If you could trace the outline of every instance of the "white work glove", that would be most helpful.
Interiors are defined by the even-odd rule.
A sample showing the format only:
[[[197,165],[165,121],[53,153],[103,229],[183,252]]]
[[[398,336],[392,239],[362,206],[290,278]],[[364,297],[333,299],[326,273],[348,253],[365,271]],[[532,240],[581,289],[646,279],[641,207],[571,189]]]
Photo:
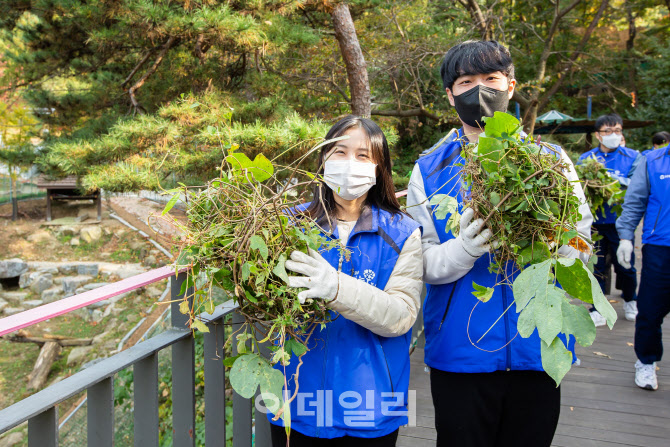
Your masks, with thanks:
[[[490,251],[491,247],[489,241],[492,236],[492,232],[488,229],[482,230],[484,221],[481,219],[476,219],[473,223],[474,211],[470,208],[466,208],[462,214],[460,222],[460,232],[455,241],[460,242],[464,251],[474,258],[478,258]]]
[[[292,251],[290,258],[292,259],[286,261],[285,268],[291,271],[305,275],[306,276],[288,276],[288,283],[290,287],[303,288],[307,288],[298,294],[298,298],[301,304],[308,298],[319,299],[330,301],[336,298],[339,287],[339,274],[316,250],[308,249],[309,255],[299,251]]]
[[[617,259],[619,264],[623,267],[627,269],[631,269],[631,258],[633,251],[633,244],[631,240],[621,239],[617,251]]]

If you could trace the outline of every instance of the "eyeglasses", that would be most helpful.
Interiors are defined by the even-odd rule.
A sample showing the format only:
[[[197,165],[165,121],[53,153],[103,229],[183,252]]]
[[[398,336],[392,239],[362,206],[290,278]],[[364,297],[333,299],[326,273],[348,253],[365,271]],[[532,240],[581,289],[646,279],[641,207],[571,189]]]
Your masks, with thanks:
[[[598,130],[599,133],[603,135],[610,135],[613,133],[615,133],[617,135],[622,135],[623,130],[621,129],[601,129],[603,130]]]

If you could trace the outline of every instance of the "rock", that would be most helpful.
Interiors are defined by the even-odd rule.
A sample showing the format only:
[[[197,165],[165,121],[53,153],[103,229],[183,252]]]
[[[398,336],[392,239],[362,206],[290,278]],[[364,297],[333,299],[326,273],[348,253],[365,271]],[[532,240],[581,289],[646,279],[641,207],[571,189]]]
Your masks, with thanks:
[[[81,264],[77,266],[77,273],[80,275],[89,275],[94,277],[98,275],[99,271],[99,266],[96,262],[96,264]]]
[[[103,318],[103,313],[100,309],[96,309],[92,311],[90,317],[90,321],[97,323],[99,323]]]
[[[144,241],[140,241],[134,240],[129,242],[128,247],[129,248],[132,250],[141,250],[141,249],[146,247],[146,245]]]
[[[0,293],[3,289],[2,283],[1,282],[0,285]]]
[[[85,358],[87,354],[92,350],[92,346],[79,346],[81,347],[76,347],[72,349],[72,350],[68,356],[67,361],[67,366],[72,366],[78,363]]]
[[[90,282],[93,278],[91,276],[79,275],[78,276],[63,278],[62,283],[62,288],[65,297],[72,296],[78,288]]]
[[[74,293],[76,295],[81,294],[85,292],[86,292],[86,290],[82,288],[84,287],[80,287],[76,289]]]
[[[39,274],[35,280],[31,283],[30,287],[36,294],[41,295],[43,291],[47,290],[53,286],[53,277],[49,272],[44,274]]]
[[[149,251],[149,254],[157,257],[160,256],[161,252],[160,251],[156,249],[153,249]]]
[[[92,342],[93,345],[99,344],[103,342],[105,338],[109,337],[109,336],[111,332],[104,332],[100,334],[93,337]]]
[[[59,269],[57,267],[53,266],[54,267],[43,267],[39,269],[38,270],[39,273],[49,273],[53,275],[59,273]]]
[[[108,285],[110,283],[105,282],[102,282],[98,283],[93,283],[87,284],[83,286],[83,289],[87,291],[95,289]]]
[[[54,236],[49,232],[45,230],[38,230],[26,238],[27,241],[34,243],[46,243],[51,242],[55,240]]]
[[[32,283],[34,280],[39,274],[38,272],[26,272],[22,274],[21,274],[19,278],[19,287],[23,289],[29,287]]]
[[[24,434],[21,432],[13,432],[6,436],[2,439],[0,439],[0,447],[13,447],[19,444],[23,443],[24,438]]]
[[[58,266],[58,269],[60,273],[66,275],[73,274],[77,271],[78,265],[76,264],[69,264],[65,263],[67,264],[62,264]]]
[[[127,231],[125,228],[119,228],[118,230],[114,231],[114,235],[118,238],[123,238]]]
[[[79,246],[80,244],[80,239],[77,237],[75,237],[71,239],[69,243],[72,246]]]
[[[129,314],[126,319],[127,323],[132,324],[133,324],[140,320],[140,316],[136,314],[132,313],[134,314]]]
[[[137,264],[128,264],[119,267],[115,272],[111,272],[116,274],[119,278],[124,279],[144,273],[146,270]]]
[[[157,298],[161,296],[163,292],[164,291],[156,287],[151,286],[146,288],[146,292],[149,297],[153,298]]]
[[[97,309],[106,306],[110,305],[111,302],[108,300],[104,300],[97,302],[93,303],[86,307],[89,309]]]
[[[121,294],[120,294],[110,298],[109,300],[113,303],[115,303],[123,299],[128,296],[131,292],[126,292]]]
[[[103,234],[107,236],[109,236],[113,234],[113,233],[108,227],[104,227],[103,230]]]
[[[6,316],[10,316],[24,311],[25,310],[24,308],[12,307],[5,307],[3,311]]]
[[[80,232],[80,239],[87,243],[91,244],[96,242],[101,239],[102,235],[102,229],[98,226],[87,226],[82,228]]]
[[[8,302],[5,300],[0,298],[0,313],[2,313],[4,309],[8,306]]]
[[[115,304],[116,303],[111,303],[105,310],[103,314],[103,318],[107,317],[108,316],[113,313],[116,315],[117,314],[121,312],[121,309],[116,309]]]
[[[0,297],[10,302],[15,304],[19,304],[28,297],[29,293],[27,292],[4,292],[0,294]]]
[[[72,226],[62,226],[57,230],[57,234],[60,236],[75,236],[79,234],[79,229]]]
[[[37,307],[43,305],[44,303],[44,301],[40,300],[28,300],[30,301],[25,301],[24,300],[23,305],[30,309],[31,308]]]
[[[0,278],[13,278],[19,276],[28,270],[28,266],[26,262],[17,258],[6,260],[0,261]]]
[[[53,279],[55,285],[61,285],[62,283],[63,278],[61,277],[57,277]]]
[[[143,264],[147,266],[154,266],[156,263],[157,262],[155,256],[151,255],[150,255],[143,259]]]
[[[63,293],[62,287],[52,287],[42,292],[41,298],[44,303],[49,303],[58,300],[62,297]]]

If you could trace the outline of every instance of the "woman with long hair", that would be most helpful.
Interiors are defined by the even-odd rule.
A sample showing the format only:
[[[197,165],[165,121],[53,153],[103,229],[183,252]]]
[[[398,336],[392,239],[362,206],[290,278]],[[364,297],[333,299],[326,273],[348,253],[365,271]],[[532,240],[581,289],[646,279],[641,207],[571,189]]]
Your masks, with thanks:
[[[289,286],[306,289],[298,293],[299,300],[322,299],[332,311],[332,320],[316,329],[310,339],[297,376],[296,371],[300,360],[294,355],[287,367],[281,367],[287,378],[286,395],[295,397],[281,420],[270,416],[273,447],[284,447],[290,439],[290,446],[395,446],[399,426],[408,423],[409,350],[411,333],[420,305],[423,268],[420,226],[401,211],[394,192],[388,144],[382,131],[372,120],[348,115],[336,123],[325,136],[327,140],[343,136],[349,137],[324,146],[320,154],[320,179],[314,189],[312,202],[303,207],[301,212],[318,222],[326,236],[339,239],[346,251],[334,248],[320,252],[310,249],[308,254],[296,251],[286,263],[287,269],[298,274],[289,278]],[[290,421],[290,431],[285,428],[286,419]]]

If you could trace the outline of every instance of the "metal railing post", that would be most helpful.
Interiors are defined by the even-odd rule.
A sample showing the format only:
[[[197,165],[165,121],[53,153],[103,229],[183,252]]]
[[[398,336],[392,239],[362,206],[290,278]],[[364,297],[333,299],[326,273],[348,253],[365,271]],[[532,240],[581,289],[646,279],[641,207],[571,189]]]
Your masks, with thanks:
[[[114,443],[114,407],[113,376],[103,380],[87,389],[87,442],[89,447],[113,447]]]
[[[208,325],[210,332],[204,334],[204,366],[205,388],[205,446],[210,447],[225,447],[226,443],[225,411],[226,407],[225,396],[225,369],[223,364],[224,354],[224,327],[223,318]]]
[[[158,407],[159,403],[158,386],[158,352],[156,352],[133,365],[134,383],[134,445],[137,447],[159,447],[159,416]]]
[[[257,404],[254,408],[255,433],[255,447],[271,447],[271,440],[270,423],[267,417],[267,413],[262,412],[258,410]],[[270,360],[271,352],[269,348],[271,341],[267,341],[263,343],[260,343],[259,347],[261,356]],[[256,326],[259,327],[265,332],[270,328],[259,325]],[[255,401],[260,400],[260,388],[255,398]]]
[[[58,412],[57,407],[52,407],[28,420],[28,447],[58,447]]]
[[[233,447],[247,447],[251,446],[252,438],[251,409],[251,400],[241,396],[233,390]],[[232,318],[232,330],[235,334],[240,328],[245,320],[238,312],[234,312]],[[232,344],[233,356],[237,355],[237,344],[234,339]]]
[[[172,345],[172,367],[173,445],[177,447],[195,447],[195,361],[194,338],[190,336]],[[171,311],[172,325],[175,329],[188,330],[189,315],[182,315],[179,309],[179,300],[171,304]],[[184,297],[180,293],[183,282],[187,276],[185,272],[171,278],[171,294],[173,302]],[[186,290],[186,297],[191,297],[194,289],[190,288]],[[192,297],[188,300],[192,303]]]

